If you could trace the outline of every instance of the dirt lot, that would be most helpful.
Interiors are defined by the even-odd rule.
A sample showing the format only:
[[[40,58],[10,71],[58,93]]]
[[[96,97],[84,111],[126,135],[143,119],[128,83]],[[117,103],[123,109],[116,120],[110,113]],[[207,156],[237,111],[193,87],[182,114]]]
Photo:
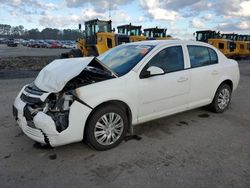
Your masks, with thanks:
[[[62,53],[67,52],[70,50],[68,49],[55,49],[37,48],[31,48],[20,45],[17,46],[19,47],[8,47],[8,46],[4,44],[0,44],[0,57],[10,57],[27,56],[58,56]]]
[[[232,99],[232,103],[228,111],[222,114],[216,114],[209,112],[204,108],[197,109],[136,126],[136,134],[142,139],[125,141],[116,148],[108,151],[100,152],[91,149],[83,143],[78,143],[51,149],[40,149],[34,146],[32,141],[23,134],[16,125],[11,113],[11,106],[16,95],[23,85],[32,81],[32,78],[12,79],[4,79],[0,80],[0,151],[0,177],[1,187],[125,187],[202,187],[250,187],[250,99],[250,61],[240,61],[241,75],[240,84]]]
[[[35,48],[31,48],[20,45],[17,47],[7,47],[7,45],[0,44],[0,79],[13,70],[17,71],[20,70],[24,71],[25,70],[34,70],[32,71],[40,70],[46,65],[56,59],[60,58],[61,53],[69,52],[71,50],[69,49],[57,49]],[[23,77],[21,72],[20,76]],[[14,74],[17,75],[17,72]]]

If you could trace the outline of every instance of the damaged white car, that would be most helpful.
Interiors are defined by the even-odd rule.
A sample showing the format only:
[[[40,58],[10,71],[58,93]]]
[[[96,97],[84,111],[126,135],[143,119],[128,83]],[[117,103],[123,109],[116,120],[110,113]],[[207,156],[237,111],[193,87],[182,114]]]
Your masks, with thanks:
[[[98,57],[90,57],[56,60],[43,68],[33,83],[23,87],[15,100],[13,108],[13,113],[20,127],[27,136],[40,143],[52,146],[57,146],[80,141],[84,139],[89,145],[99,150],[109,149],[119,144],[130,131],[132,135],[134,125],[172,114],[210,104],[211,108],[216,112],[223,112],[229,105],[232,93],[237,87],[239,80],[239,71],[237,62],[227,58],[218,50],[208,44],[192,41],[147,41],[124,44],[110,50]]]

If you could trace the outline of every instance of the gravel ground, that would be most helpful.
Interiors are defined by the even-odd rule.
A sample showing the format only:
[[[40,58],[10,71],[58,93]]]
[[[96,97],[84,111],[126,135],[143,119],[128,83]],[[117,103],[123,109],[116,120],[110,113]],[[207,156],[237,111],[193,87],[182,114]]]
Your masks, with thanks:
[[[34,78],[12,79],[4,79],[0,80],[0,151],[0,177],[1,187],[127,187],[197,187],[227,187],[246,188],[250,187],[250,99],[250,61],[240,61],[241,75],[240,85],[234,94],[230,108],[224,114],[215,114],[208,111],[204,107],[164,118],[137,126],[135,132],[140,139],[132,139],[124,142],[114,149],[102,152],[94,151],[83,143],[76,143],[52,149],[42,149],[37,146],[18,129],[11,113],[11,107],[14,99],[18,92],[24,84],[31,82]]]

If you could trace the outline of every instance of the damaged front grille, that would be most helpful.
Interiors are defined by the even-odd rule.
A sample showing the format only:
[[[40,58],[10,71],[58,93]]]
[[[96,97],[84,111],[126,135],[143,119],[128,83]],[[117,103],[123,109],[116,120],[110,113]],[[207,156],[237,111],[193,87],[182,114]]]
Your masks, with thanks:
[[[47,114],[54,120],[56,126],[56,130],[59,132],[61,132],[66,129],[67,129],[69,122],[68,120],[69,116],[69,109],[73,102],[73,98],[72,94],[68,93],[60,93],[58,94],[52,94],[49,98]]]

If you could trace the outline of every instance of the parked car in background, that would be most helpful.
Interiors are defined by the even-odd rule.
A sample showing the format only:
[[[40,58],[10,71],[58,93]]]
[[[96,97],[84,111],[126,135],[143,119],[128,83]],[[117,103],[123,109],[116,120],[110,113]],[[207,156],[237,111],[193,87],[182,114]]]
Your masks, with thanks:
[[[5,38],[0,38],[0,44],[7,44],[7,41],[9,41]]]
[[[67,41],[63,43],[62,48],[70,49],[74,48],[74,43],[71,42],[71,41]]]
[[[56,60],[45,67],[32,83],[23,87],[14,102],[13,113],[20,127],[26,135],[35,141],[53,146],[57,146],[80,141],[84,139],[89,145],[98,150],[104,150],[112,148],[120,143],[129,130],[133,130],[133,126],[138,124],[187,110],[207,105],[215,112],[220,113],[225,111],[229,106],[232,94],[237,87],[240,75],[237,62],[224,56],[219,50],[208,44],[194,41],[164,40],[159,41],[155,40],[122,44],[97,57],[88,57]]]
[[[20,43],[24,46],[28,46],[29,42],[28,40],[22,40]]]
[[[40,48],[40,43],[37,41],[33,41],[29,42],[30,43],[26,46],[33,48]]]
[[[53,43],[52,43],[50,48],[62,48],[62,45],[60,43],[56,42],[55,42]]]
[[[7,42],[7,46],[10,47],[17,47],[18,45],[18,43],[13,39],[9,39]]]

